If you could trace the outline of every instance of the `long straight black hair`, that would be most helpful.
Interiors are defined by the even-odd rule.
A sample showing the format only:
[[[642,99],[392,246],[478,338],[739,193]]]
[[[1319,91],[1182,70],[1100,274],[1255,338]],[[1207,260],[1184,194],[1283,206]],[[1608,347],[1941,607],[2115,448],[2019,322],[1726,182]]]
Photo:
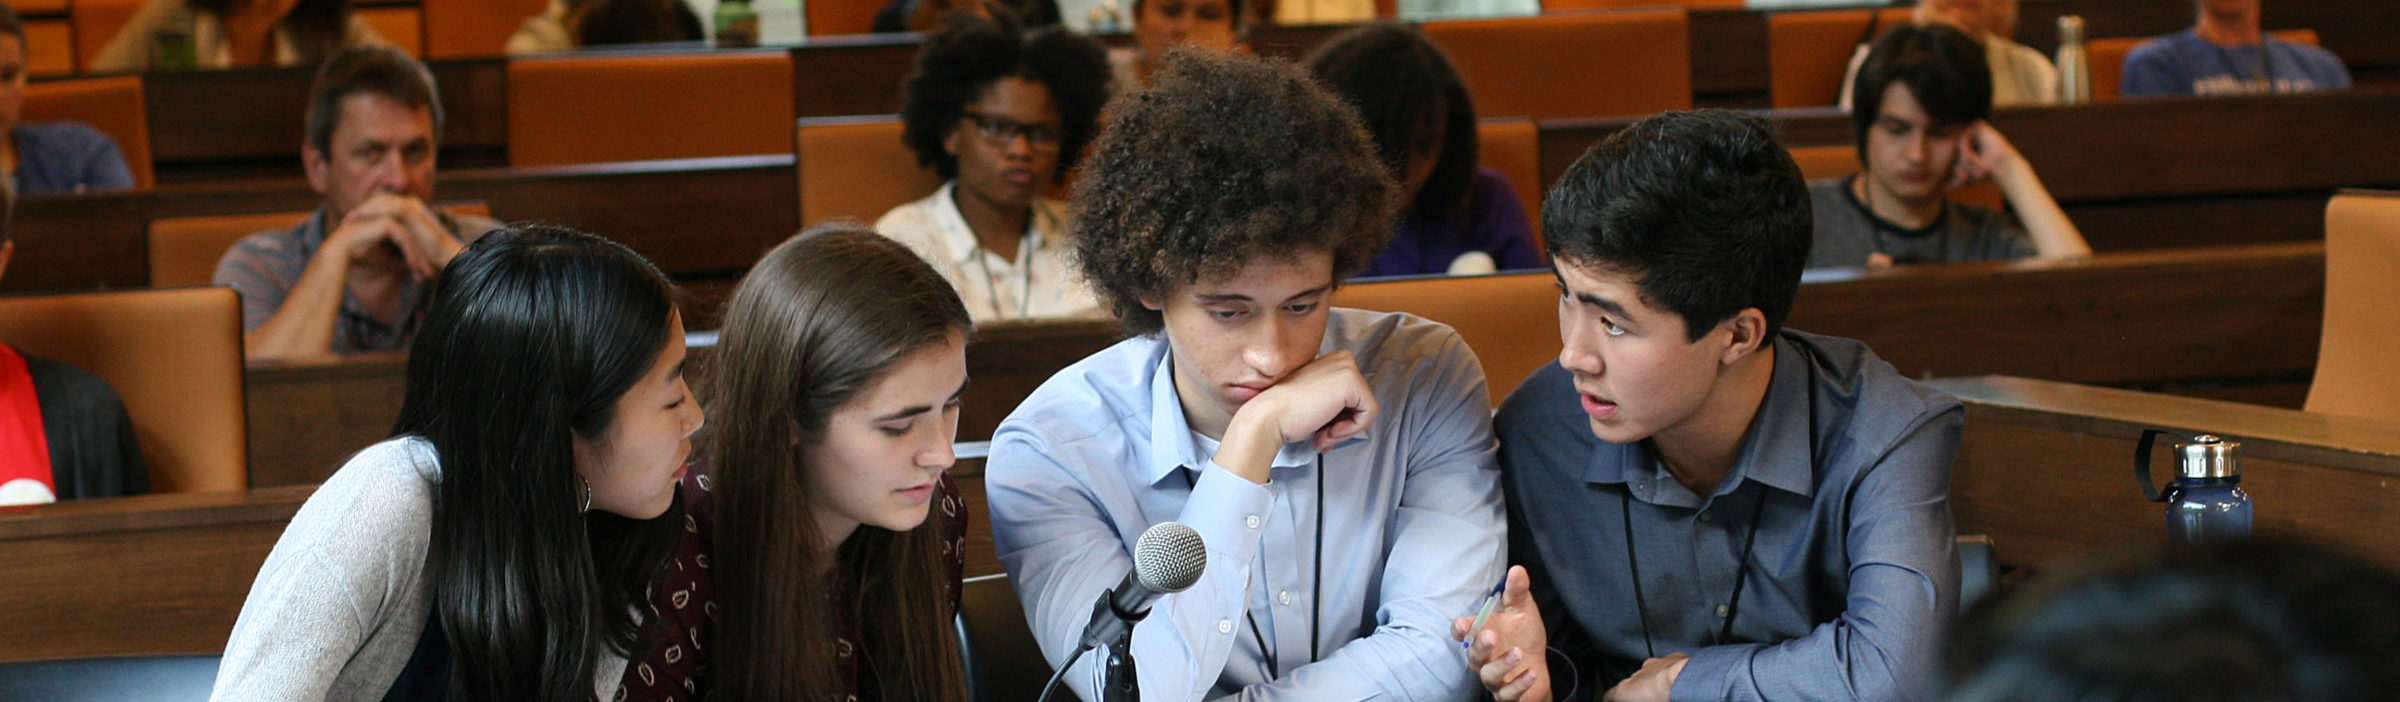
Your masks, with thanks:
[[[596,666],[605,651],[627,656],[644,632],[635,612],[672,554],[683,520],[679,501],[655,519],[635,520],[600,511],[581,513],[589,490],[574,470],[574,437],[598,440],[611,428],[618,399],[643,377],[668,343],[675,306],[675,288],[651,263],[614,241],[569,229],[521,225],[486,234],[449,263],[437,279],[408,359],[406,398],[392,434],[428,438],[439,456],[442,478],[435,495],[428,569],[438,620],[453,651],[450,700],[591,700]]]

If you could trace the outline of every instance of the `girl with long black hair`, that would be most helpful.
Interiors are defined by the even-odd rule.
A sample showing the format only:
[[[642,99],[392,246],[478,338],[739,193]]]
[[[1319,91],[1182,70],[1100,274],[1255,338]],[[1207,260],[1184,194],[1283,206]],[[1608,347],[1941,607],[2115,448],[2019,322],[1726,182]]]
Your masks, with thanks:
[[[360,451],[320,487],[293,519],[256,579],[227,646],[213,697],[219,700],[435,699],[552,701],[610,699],[644,628],[649,594],[684,530],[676,486],[702,415],[682,377],[685,343],[673,287],[655,267],[627,248],[598,236],[535,225],[504,229],[479,238],[441,272],[408,359],[406,396],[391,438]]]

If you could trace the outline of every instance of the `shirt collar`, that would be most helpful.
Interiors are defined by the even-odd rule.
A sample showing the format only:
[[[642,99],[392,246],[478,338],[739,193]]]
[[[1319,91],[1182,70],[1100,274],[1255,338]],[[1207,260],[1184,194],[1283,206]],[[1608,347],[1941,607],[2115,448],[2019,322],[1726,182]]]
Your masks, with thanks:
[[[947,182],[936,191],[934,213],[943,248],[954,265],[967,265],[981,253],[980,243],[964,220],[957,203],[955,192],[957,180]],[[1020,262],[1024,260],[1023,251],[1044,249],[1048,244],[1046,233],[1060,230],[1060,216],[1052,202],[1037,197],[1031,204],[1025,236],[1018,258]]]
[[[1775,335],[1775,364],[1762,405],[1746,432],[1735,467],[1719,485],[1716,494],[1728,494],[1746,479],[1808,498],[1813,492],[1816,457],[1812,455],[1813,413],[1808,385],[1815,382],[1814,357],[1786,334]],[[1646,441],[1623,445],[1599,441],[1583,469],[1582,478],[1590,484],[1631,484],[1636,477],[1647,479],[1663,478],[1664,469],[1648,451]]]
[[[1174,382],[1172,353],[1162,331],[1157,339],[1156,363],[1149,380],[1151,403],[1149,434],[1150,452],[1142,477],[1153,485],[1168,479],[1179,467],[1197,471],[1209,463],[1220,442],[1207,437],[1190,427]],[[1284,444],[1270,463],[1270,468],[1293,468],[1312,465],[1320,454],[1308,440]],[[1347,441],[1343,445],[1366,439],[1373,428]],[[1331,347],[1335,331],[1329,324],[1327,346]]]
[[[980,244],[963,218],[955,198],[956,179],[952,179],[935,192],[935,205],[933,214],[938,224],[936,228],[942,238],[942,243],[951,261],[956,264],[966,264],[980,253]]]
[[[1727,482],[1745,478],[1807,498],[1813,492],[1817,442],[1812,439],[1815,413],[1810,385],[1816,382],[1815,357],[1790,336],[1778,333],[1775,337],[1775,362],[1767,394],[1746,435],[1736,468]]]

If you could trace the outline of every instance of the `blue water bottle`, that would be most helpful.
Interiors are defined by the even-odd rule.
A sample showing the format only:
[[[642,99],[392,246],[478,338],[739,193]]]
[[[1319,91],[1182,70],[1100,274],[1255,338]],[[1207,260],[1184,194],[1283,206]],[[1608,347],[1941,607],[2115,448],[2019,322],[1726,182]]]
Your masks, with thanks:
[[[2136,450],[2136,475],[2148,500],[2167,503],[2167,524],[2169,537],[2175,544],[2247,538],[2252,528],[2252,502],[2242,487],[2238,462],[2239,443],[2204,434],[2174,446],[2177,467],[2176,476],[2162,493],[2150,479],[2150,459],[2154,440],[2168,431],[2149,429],[2144,432]]]

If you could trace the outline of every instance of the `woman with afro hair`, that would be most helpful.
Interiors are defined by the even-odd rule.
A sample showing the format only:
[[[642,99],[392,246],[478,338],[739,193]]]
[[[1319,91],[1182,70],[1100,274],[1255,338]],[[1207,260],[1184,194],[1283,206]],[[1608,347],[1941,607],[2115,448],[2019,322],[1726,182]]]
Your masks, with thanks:
[[[1062,202],[1044,195],[1061,182],[1096,129],[1097,117],[1107,98],[1109,75],[1104,50],[1090,39],[1052,27],[1025,34],[1005,11],[988,17],[953,12],[923,44],[905,87],[903,139],[921,163],[948,181],[925,198],[898,206],[877,220],[874,229],[911,247],[957,288],[975,322],[1097,314],[1100,307],[1068,259],[1072,227]]]

